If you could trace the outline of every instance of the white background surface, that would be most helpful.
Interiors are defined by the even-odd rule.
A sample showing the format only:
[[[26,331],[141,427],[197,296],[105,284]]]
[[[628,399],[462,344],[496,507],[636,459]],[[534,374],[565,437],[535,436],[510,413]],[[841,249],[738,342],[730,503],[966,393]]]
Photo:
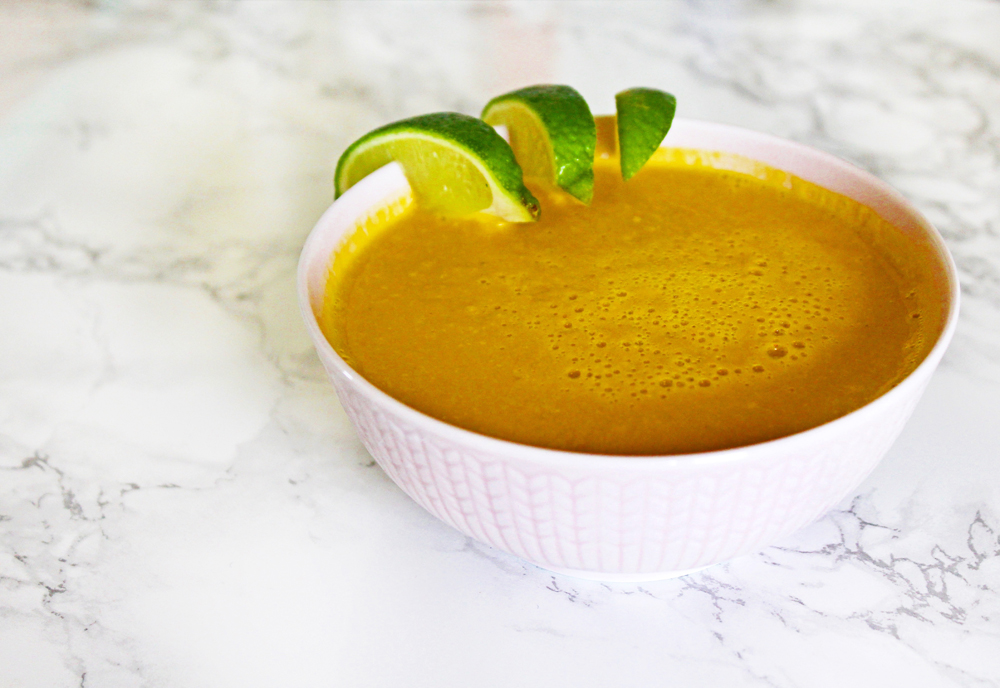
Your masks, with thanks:
[[[810,0],[635,3],[197,3],[180,0],[81,3],[7,1],[0,9],[0,687],[430,686],[1000,686],[1000,40],[1000,5],[994,0]],[[303,331],[294,297],[294,267],[304,237],[330,200],[333,163],[349,142],[376,125],[437,109],[476,114],[490,96],[535,81],[572,83],[599,113],[613,111],[613,93],[638,84],[675,92],[681,116],[737,124],[807,143],[849,159],[898,187],[937,224],[958,261],[963,288],[963,315],[954,343],[903,436],[858,493],[809,529],[773,548],[678,580],[640,585],[607,585],[559,577],[470,541],[422,512],[375,467],[348,425]]]

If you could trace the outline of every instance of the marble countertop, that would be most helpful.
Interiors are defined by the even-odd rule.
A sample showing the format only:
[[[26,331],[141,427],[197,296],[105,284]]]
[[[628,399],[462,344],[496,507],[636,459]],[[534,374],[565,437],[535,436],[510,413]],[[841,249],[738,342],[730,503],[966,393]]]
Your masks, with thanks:
[[[989,0],[734,0],[645,3],[393,3],[121,1],[0,2],[0,687],[502,686],[1000,686],[1000,2]],[[732,123],[801,141],[849,159],[897,187],[931,218],[946,239],[960,269],[964,303],[958,334],[914,417],[886,459],[849,499],[813,526],[774,547],[680,579],[639,585],[610,585],[557,576],[476,543],[430,517],[389,481],[356,439],[313,352],[297,311],[293,278],[302,240],[331,199],[332,166],[344,147],[363,132],[394,119],[439,109],[476,113],[490,96],[530,82],[572,83],[598,112],[612,112],[614,92],[638,84],[674,91],[684,117]]]

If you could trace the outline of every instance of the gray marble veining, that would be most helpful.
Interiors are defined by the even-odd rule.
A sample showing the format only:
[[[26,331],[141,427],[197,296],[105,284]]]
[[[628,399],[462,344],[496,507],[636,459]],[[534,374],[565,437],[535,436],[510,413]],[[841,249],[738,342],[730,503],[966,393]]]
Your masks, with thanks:
[[[0,5],[0,566],[0,686],[512,685],[1000,686],[1000,226],[1000,3],[993,1],[732,0],[649,3],[201,2],[150,0],[123,3],[17,2]],[[960,267],[964,301],[961,325],[944,363],[900,441],[855,496],[816,524],[778,546],[675,581],[611,586],[555,576],[468,540],[432,519],[396,489],[360,446],[324,377],[298,318],[292,275],[303,238],[331,198],[332,163],[351,139],[392,119],[446,108],[474,114],[492,94],[540,80],[574,84],[598,112],[612,111],[614,92],[641,83],[677,93],[682,116],[732,123],[808,143],[851,160],[896,186],[936,223]]]

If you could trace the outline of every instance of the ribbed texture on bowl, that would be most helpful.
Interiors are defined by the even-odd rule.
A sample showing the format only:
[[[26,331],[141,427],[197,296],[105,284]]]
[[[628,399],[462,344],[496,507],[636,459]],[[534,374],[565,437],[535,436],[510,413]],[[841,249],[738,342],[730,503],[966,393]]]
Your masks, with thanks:
[[[336,354],[319,329],[315,313],[321,309],[331,254],[359,217],[408,191],[399,167],[391,164],[364,179],[333,204],[310,235],[299,265],[299,297],[305,323],[341,402],[364,445],[392,480],[426,510],[468,536],[546,568],[609,580],[660,579],[759,550],[812,522],[849,494],[871,472],[903,428],[939,362],[956,326],[959,296],[956,269],[939,235],[897,192],[870,175],[832,156],[788,141],[727,126],[677,120],[668,140],[671,145],[732,152],[751,157],[858,200],[909,233],[928,236],[938,251],[948,313],[945,328],[926,360],[893,390],[860,409],[827,424],[785,438],[741,448],[674,457],[612,457],[545,450],[493,439],[450,426],[405,406],[369,384]]]
[[[469,536],[544,567],[616,574],[660,574],[697,568],[758,550],[816,520],[864,479],[895,440],[916,404],[915,394],[886,405],[837,441],[822,439],[805,447],[796,443],[769,451],[748,452],[745,460],[707,465],[681,461],[666,464],[650,458],[647,470],[616,471],[612,464],[602,471],[589,467],[574,468],[571,454],[562,468],[539,465],[528,457],[482,451],[400,417],[345,379],[334,376],[338,396],[366,448],[392,480],[427,511]]]

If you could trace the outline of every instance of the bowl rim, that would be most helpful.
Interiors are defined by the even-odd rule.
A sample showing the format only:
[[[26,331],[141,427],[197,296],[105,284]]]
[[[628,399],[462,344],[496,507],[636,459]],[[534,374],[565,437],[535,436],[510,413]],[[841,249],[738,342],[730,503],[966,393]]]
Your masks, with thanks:
[[[321,357],[332,362],[337,373],[372,400],[407,421],[476,451],[564,469],[598,468],[630,472],[658,467],[690,468],[731,463],[750,458],[779,457],[793,453],[801,446],[814,446],[832,436],[840,436],[866,421],[865,417],[917,395],[940,361],[957,327],[960,304],[960,290],[956,265],[940,233],[902,194],[875,176],[842,159],[813,147],[771,135],[731,125],[678,118],[671,129],[694,137],[717,135],[812,160],[828,169],[849,177],[908,216],[926,233],[943,267],[947,284],[947,317],[935,343],[922,362],[894,387],[868,403],[838,418],[793,434],[753,444],[695,453],[660,455],[600,454],[539,447],[492,437],[459,427],[435,418],[398,401],[369,382],[339,356],[320,329],[309,289],[310,268],[319,260],[325,260],[329,270],[330,256],[317,255],[318,249],[335,224],[340,207],[365,194],[384,199],[393,191],[408,188],[399,164],[391,163],[365,177],[327,208],[307,237],[300,255],[297,271],[297,290],[300,309],[309,334]],[[808,181],[830,188],[795,172],[788,172]],[[754,155],[755,160],[783,169]],[[669,133],[663,144],[672,145]]]

